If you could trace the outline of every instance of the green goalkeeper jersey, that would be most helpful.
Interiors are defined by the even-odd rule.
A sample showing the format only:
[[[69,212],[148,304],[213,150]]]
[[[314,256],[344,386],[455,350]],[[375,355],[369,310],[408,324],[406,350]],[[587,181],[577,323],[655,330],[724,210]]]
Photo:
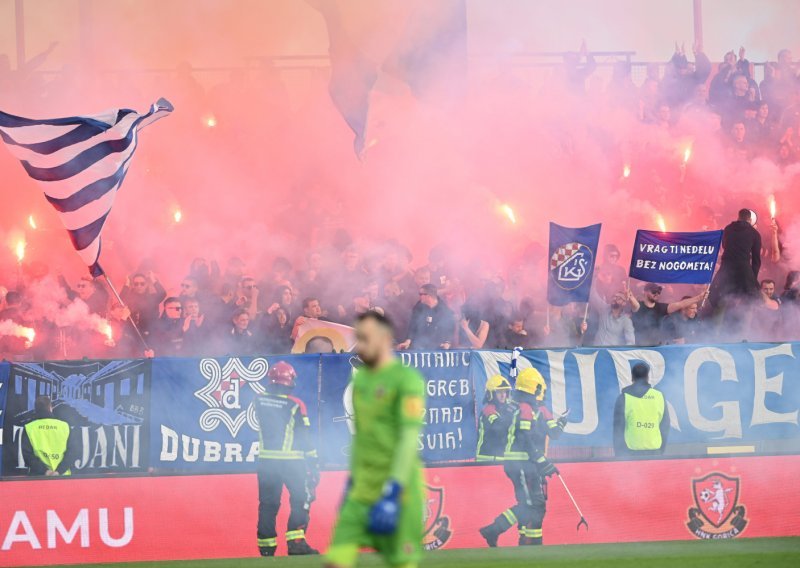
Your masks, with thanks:
[[[401,435],[407,437],[410,428],[417,441],[423,424],[425,389],[424,379],[417,371],[403,366],[398,360],[375,371],[362,366],[353,377],[353,395],[355,432],[352,443],[351,472],[353,484],[350,496],[355,500],[364,503],[373,503],[379,499],[385,483],[396,474],[393,470],[398,465],[395,460]],[[401,483],[421,483],[421,463],[417,450],[406,458],[412,462],[403,464],[403,469],[410,473],[409,479],[397,479]],[[401,455],[400,460],[405,461],[405,457]]]

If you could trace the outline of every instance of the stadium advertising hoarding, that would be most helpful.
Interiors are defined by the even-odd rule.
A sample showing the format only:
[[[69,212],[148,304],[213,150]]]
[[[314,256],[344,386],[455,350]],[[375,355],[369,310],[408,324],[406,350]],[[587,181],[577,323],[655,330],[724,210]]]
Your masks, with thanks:
[[[0,415],[2,420],[3,476],[22,475],[27,469],[21,449],[21,436],[24,425],[34,419],[34,406],[37,396],[47,395],[53,400],[53,412],[56,417],[69,423],[72,428],[72,436],[77,438],[77,455],[71,467],[74,474],[141,472],[147,470],[149,457],[148,443],[150,388],[150,362],[138,360],[13,363],[8,366],[8,375],[5,412]]]
[[[75,563],[256,557],[257,482],[254,474],[10,481],[0,484],[0,566],[25,566]],[[800,463],[799,456],[776,456],[561,464],[561,470],[589,523],[589,530],[576,531],[577,515],[560,485],[551,481],[544,527],[544,544],[573,544],[788,536],[797,535],[796,511],[800,508],[800,493],[792,490]],[[513,488],[499,465],[427,469],[428,491],[424,543],[433,556],[436,549],[477,548],[487,546],[477,531],[513,502]],[[322,477],[317,500],[312,504],[308,538],[311,545],[323,550],[327,544],[347,477],[343,472],[325,472]],[[500,546],[515,546],[517,536],[513,528],[500,538]],[[287,507],[282,507],[277,526],[286,527]],[[281,539],[278,554],[285,554],[285,544]]]

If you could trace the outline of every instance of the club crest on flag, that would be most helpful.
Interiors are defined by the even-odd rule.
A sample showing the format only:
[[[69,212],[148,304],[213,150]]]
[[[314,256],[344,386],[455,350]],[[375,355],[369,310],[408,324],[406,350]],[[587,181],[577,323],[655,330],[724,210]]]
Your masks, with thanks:
[[[579,228],[564,227],[550,222],[550,233],[547,296],[549,305],[561,306],[574,302],[588,302],[590,293],[601,228],[600,224]]]
[[[581,286],[591,273],[591,268],[594,263],[594,256],[592,250],[587,246],[577,242],[572,242],[557,248],[550,260],[550,269],[552,277],[557,285],[566,290],[572,290]]]

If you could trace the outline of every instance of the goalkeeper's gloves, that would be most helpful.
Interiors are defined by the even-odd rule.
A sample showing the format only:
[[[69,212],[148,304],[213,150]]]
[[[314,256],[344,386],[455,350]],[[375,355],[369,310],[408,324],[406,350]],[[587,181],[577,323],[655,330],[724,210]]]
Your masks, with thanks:
[[[400,510],[400,497],[402,493],[402,488],[398,482],[391,480],[385,484],[381,498],[373,505],[369,513],[369,519],[368,528],[369,532],[378,535],[391,535],[396,531]]]
[[[552,462],[542,455],[536,459],[536,463],[539,475],[544,477],[548,477],[559,474],[559,470],[554,466]]]

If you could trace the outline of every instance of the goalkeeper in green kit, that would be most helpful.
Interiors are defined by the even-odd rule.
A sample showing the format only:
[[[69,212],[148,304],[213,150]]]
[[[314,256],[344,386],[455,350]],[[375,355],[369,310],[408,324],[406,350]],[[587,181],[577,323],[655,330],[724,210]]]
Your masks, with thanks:
[[[418,452],[418,441],[423,422],[425,382],[419,373],[402,365],[393,353],[393,327],[391,321],[381,314],[369,310],[356,319],[357,353],[364,364],[353,377],[353,396],[355,431],[352,445],[351,470],[345,497],[326,558],[327,566],[331,568],[349,568],[355,564],[360,548],[367,547],[375,549],[393,567],[413,568],[419,563],[422,550],[424,493],[423,474]]]

